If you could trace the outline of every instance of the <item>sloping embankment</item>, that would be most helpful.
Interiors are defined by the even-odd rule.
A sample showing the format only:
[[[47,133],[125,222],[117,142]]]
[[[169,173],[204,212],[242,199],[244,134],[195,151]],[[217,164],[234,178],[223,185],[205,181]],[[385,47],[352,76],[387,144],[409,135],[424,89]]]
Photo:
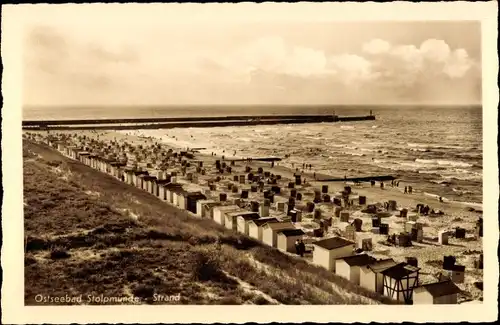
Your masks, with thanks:
[[[358,287],[326,270],[280,252],[220,226],[210,220],[196,219],[147,193],[64,157],[46,146],[24,142],[24,199],[26,247],[25,264],[25,304],[36,305],[35,294],[63,296],[68,294],[74,296],[83,295],[83,303],[91,303],[87,296],[126,297],[140,297],[140,303],[222,304],[371,304],[390,301],[386,298]],[[159,295],[174,296],[179,294],[181,299],[167,302],[158,301]]]

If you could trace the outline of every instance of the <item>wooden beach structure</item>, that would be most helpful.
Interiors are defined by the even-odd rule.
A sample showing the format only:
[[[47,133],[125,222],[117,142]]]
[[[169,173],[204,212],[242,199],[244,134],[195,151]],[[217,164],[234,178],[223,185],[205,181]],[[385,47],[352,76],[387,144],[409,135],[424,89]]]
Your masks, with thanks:
[[[461,293],[461,289],[457,287],[453,281],[449,280],[445,280],[443,281],[425,284],[415,287],[413,291],[413,304],[417,305],[420,304],[457,304],[458,300],[458,294]]]
[[[313,263],[324,267],[328,270],[335,272],[335,264],[337,259],[352,255],[355,248],[355,243],[351,241],[341,237],[333,237],[313,242]]]
[[[382,271],[383,279],[384,295],[392,298],[397,301],[403,302],[410,305],[412,302],[413,289],[418,285],[420,268],[416,267],[404,262],[402,262],[386,269]]]

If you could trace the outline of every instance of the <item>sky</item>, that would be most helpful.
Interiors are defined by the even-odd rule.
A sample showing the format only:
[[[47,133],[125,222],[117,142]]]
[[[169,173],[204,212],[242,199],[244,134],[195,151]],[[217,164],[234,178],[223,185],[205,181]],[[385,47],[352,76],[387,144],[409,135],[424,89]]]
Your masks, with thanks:
[[[77,11],[75,7],[67,7],[63,14],[53,9],[35,10],[36,19],[26,20],[23,37],[23,102],[25,106],[104,105],[247,105],[370,104],[476,104],[481,102],[481,38],[480,23],[473,21],[344,21],[332,19],[278,19],[281,11],[274,11],[275,19],[244,19],[252,12],[236,5],[225,15],[201,15],[202,11],[173,10],[163,15],[150,6],[136,12],[133,19],[123,11],[109,11],[95,7]],[[204,19],[194,19],[196,13]]]

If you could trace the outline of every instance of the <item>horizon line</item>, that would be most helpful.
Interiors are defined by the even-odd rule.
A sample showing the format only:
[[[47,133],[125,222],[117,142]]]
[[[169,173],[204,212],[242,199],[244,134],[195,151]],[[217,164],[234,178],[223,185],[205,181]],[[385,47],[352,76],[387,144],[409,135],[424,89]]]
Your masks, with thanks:
[[[55,108],[59,107],[72,108],[92,108],[96,107],[107,108],[138,107],[148,107],[153,108],[158,107],[165,108],[172,107],[170,108],[189,107],[211,107],[215,106],[222,107],[340,107],[346,108],[361,107],[392,107],[396,106],[405,107],[461,107],[482,106],[482,103],[467,103],[463,104],[447,103],[403,103],[381,104],[220,104],[214,103],[216,104],[84,104],[80,105],[76,104],[36,105],[22,105],[22,108]]]

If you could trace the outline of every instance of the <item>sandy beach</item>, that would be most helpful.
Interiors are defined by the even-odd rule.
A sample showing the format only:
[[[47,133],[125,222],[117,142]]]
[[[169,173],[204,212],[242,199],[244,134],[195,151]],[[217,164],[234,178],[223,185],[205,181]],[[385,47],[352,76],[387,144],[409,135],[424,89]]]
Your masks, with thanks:
[[[421,271],[421,281],[425,283],[435,281],[435,277],[440,271],[443,256],[452,255],[457,257],[457,264],[464,265],[467,270],[464,283],[457,284],[467,295],[460,297],[462,301],[481,299],[483,293],[473,283],[482,281],[482,270],[474,269],[474,261],[482,251],[482,238],[474,240],[474,229],[476,221],[483,215],[480,207],[457,202],[439,202],[438,198],[427,196],[415,187],[412,194],[404,194],[404,184],[392,187],[389,181],[382,190],[378,181],[373,187],[368,183],[356,184],[340,182],[323,182],[314,180],[314,169],[301,173],[308,183],[297,187],[303,194],[302,202],[296,202],[299,208],[305,208],[305,202],[313,200],[315,190],[321,190],[323,185],[327,185],[329,194],[333,196],[340,193],[346,185],[352,187],[352,197],[366,196],[368,204],[374,204],[381,207],[389,200],[396,200],[398,209],[407,208],[409,214],[416,215],[415,209],[418,204],[428,205],[432,209],[442,214],[414,216],[423,227],[423,240],[408,247],[401,247],[385,244],[387,235],[372,234],[370,230],[371,226],[371,216],[361,212],[359,207],[346,208],[350,213],[350,218],[360,218],[363,222],[362,231],[356,234],[357,238],[371,237],[373,244],[372,255],[379,258],[391,257],[397,261],[405,261],[407,257],[417,257]],[[140,136],[140,130],[130,133],[110,131],[106,132],[78,131],[77,134],[98,138],[103,141],[127,142],[136,145],[148,146],[156,143],[167,149],[186,150],[184,143],[175,144],[175,140],[170,139],[166,144],[159,139]],[[261,167],[265,170],[282,177],[281,183],[285,184],[294,179],[294,171],[278,164],[271,168],[271,163],[255,161],[248,162],[236,162],[233,167],[233,174],[244,173],[247,166],[255,170]],[[392,211],[381,220],[389,225],[389,233],[404,232],[406,218],[399,218],[399,211]],[[449,245],[438,245],[438,232],[445,229],[453,233],[456,226],[466,229],[466,239],[457,239],[450,235]],[[302,219],[296,226],[311,234],[311,229],[317,226],[312,215],[304,213]],[[222,160],[221,155],[211,155],[195,153],[195,160],[204,162],[205,166],[213,165],[216,160]],[[346,222],[340,222],[338,218],[333,218],[332,225],[325,234],[326,237],[336,234],[346,226]],[[333,215],[333,206],[328,203],[319,203],[318,206],[325,218]],[[281,193],[275,196],[275,202],[288,202],[289,190],[283,185]],[[222,176],[221,185],[222,191],[230,192],[223,186],[229,183],[232,177]],[[209,174],[199,177],[198,184],[203,184],[214,176]],[[249,200],[258,199],[258,193],[249,192]],[[239,199],[239,194],[228,193],[228,199]],[[310,243],[314,240],[313,236],[304,238],[306,243]],[[316,174],[317,179],[328,178],[328,175]],[[190,182],[181,181],[186,185],[193,186]],[[271,216],[280,214],[271,210]],[[311,256],[305,256],[306,260],[311,260]],[[193,189],[200,188],[197,184]],[[241,187],[249,189],[248,185]],[[228,156],[227,161],[232,159]]]

